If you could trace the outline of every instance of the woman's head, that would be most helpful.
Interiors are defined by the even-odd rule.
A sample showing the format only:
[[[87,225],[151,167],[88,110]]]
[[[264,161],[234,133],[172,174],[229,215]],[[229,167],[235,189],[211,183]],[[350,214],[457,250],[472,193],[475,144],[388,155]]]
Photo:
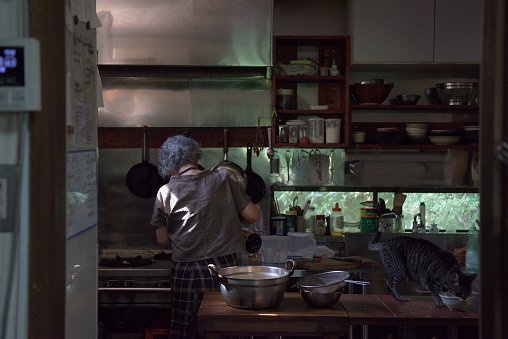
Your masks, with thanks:
[[[178,172],[183,165],[190,164],[196,165],[201,158],[202,154],[199,143],[193,139],[181,135],[177,135],[167,139],[162,145],[159,150],[159,160],[158,169],[159,173],[162,177],[166,177]]]

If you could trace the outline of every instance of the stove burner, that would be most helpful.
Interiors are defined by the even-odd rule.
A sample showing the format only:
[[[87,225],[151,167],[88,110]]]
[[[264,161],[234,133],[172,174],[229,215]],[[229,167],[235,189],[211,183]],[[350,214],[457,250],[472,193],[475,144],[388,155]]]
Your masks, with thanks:
[[[121,257],[117,255],[115,258],[104,258],[99,261],[99,266],[112,267],[136,267],[147,266],[152,264],[152,259],[148,258],[144,258],[140,255],[133,257]]]
[[[153,256],[153,259],[158,260],[171,260],[172,254],[173,253],[167,253],[163,251],[161,251]]]

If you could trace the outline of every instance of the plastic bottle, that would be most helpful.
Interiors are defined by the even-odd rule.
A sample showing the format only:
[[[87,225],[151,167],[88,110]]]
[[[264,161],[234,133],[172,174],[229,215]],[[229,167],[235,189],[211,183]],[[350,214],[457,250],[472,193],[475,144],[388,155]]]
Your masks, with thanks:
[[[426,207],[424,202],[421,202],[419,208],[420,215],[421,225],[423,232],[425,232],[426,226]]]
[[[479,268],[479,264],[478,247],[477,243],[478,239],[478,233],[475,227],[476,226],[472,226],[469,231],[468,243],[467,244],[465,262],[466,267],[470,270],[477,271]]]
[[[340,236],[343,234],[344,230],[344,217],[338,203],[335,203],[335,205],[332,209],[332,213],[330,219],[331,228],[330,231],[332,236]]]

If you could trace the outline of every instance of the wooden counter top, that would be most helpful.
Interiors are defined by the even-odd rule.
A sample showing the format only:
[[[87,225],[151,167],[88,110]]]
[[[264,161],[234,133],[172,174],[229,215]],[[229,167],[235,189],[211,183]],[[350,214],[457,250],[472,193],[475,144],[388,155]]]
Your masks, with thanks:
[[[329,308],[315,308],[306,306],[298,292],[286,292],[279,306],[273,308],[257,310],[250,310],[240,309],[228,306],[219,292],[210,292],[205,294],[204,298],[198,313],[199,332],[209,338],[219,337],[224,334],[251,335],[266,335],[270,334],[285,335],[313,335],[320,334],[323,338],[342,336],[347,332],[352,333],[352,327],[360,325],[365,326],[375,325],[388,326],[446,326],[448,338],[457,338],[458,327],[478,327],[479,321],[479,314],[474,312],[461,312],[449,310],[444,307],[437,307],[430,296],[410,296],[411,301],[403,302],[398,302],[390,295],[343,294],[337,304]]]
[[[431,296],[407,296],[411,300],[404,302],[398,302],[390,295],[345,294],[341,296],[340,301],[347,313],[350,326],[350,332],[352,332],[351,327],[356,325],[409,326],[441,326],[446,327],[448,339],[454,339],[458,338],[458,327],[478,327],[479,323],[479,313],[473,312],[462,312],[450,310],[445,307],[437,307]]]
[[[198,313],[199,332],[205,334],[207,338],[218,336],[222,334],[263,335],[271,334],[284,335],[313,335],[320,334],[324,337],[332,337],[336,338],[340,335],[344,335],[347,331],[347,315],[340,302],[329,308],[312,308],[305,304],[299,293],[295,292],[286,292],[281,302],[277,307],[257,310],[240,309],[228,306],[219,292],[207,292],[204,297]]]

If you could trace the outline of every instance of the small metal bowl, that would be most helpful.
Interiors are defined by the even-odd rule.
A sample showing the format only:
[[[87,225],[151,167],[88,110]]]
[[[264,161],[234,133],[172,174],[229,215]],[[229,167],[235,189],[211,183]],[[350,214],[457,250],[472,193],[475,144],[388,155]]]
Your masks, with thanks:
[[[420,95],[397,95],[396,97],[398,104],[405,105],[416,105],[420,98]]]
[[[304,290],[300,290],[300,295],[301,293],[302,298],[306,304],[312,307],[323,307],[321,308],[329,307],[337,303],[341,296],[342,292],[340,291],[329,293],[310,292]]]

